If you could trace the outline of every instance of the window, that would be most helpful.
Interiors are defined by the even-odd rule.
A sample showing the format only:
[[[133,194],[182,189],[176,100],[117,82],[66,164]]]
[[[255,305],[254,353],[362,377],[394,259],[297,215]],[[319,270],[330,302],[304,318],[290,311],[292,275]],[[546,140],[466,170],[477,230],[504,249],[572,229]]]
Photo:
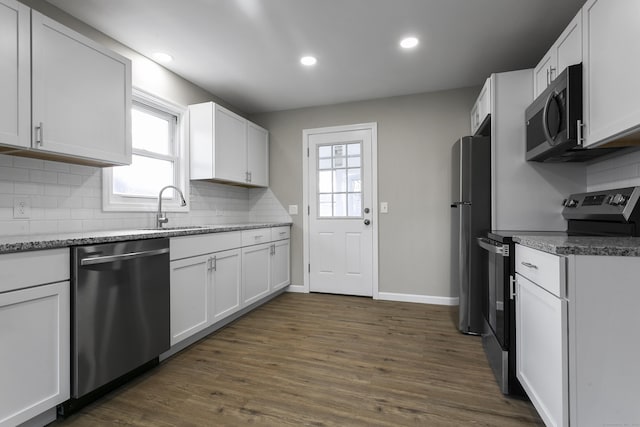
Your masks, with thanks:
[[[317,146],[318,170],[318,216],[323,218],[338,217],[362,217],[361,158],[361,143],[354,143],[331,145],[321,145]]]
[[[134,90],[131,114],[132,140],[132,165],[120,166],[105,169],[103,173],[103,210],[108,211],[155,211],[157,207],[157,199],[160,189],[167,185],[174,185],[180,188],[188,200],[188,181],[186,175],[186,153],[182,120],[186,109],[159,99],[140,91]],[[176,192],[167,190],[163,194],[163,209],[169,211],[187,211],[188,207],[180,207]]]

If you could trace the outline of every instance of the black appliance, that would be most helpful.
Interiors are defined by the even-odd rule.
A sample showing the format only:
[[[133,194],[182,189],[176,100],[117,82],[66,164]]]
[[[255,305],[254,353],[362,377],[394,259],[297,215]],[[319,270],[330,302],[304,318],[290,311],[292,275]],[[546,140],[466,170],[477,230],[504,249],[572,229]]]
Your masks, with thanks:
[[[569,66],[541,93],[525,111],[526,135],[526,160],[541,162],[583,162],[621,149],[621,147],[611,148],[593,148],[587,149],[582,147],[583,107],[582,64]]]
[[[480,250],[475,243],[475,238],[482,235],[490,229],[491,217],[491,195],[490,138],[466,136],[456,141],[452,148],[452,185],[451,210],[451,286],[459,291],[458,327],[461,332],[469,334],[481,334],[483,325],[481,306],[485,285],[484,264],[480,260]]]
[[[71,398],[57,409],[60,415],[67,416],[86,404],[117,387],[132,377],[158,364],[158,355],[170,349],[170,323],[169,238],[116,242],[72,248],[72,283]]]
[[[567,220],[567,232],[521,231],[490,231],[486,237],[477,238],[478,245],[484,249],[484,262],[487,267],[488,281],[483,308],[485,327],[483,334],[483,347],[503,394],[524,395],[523,389],[516,377],[516,344],[514,283],[515,273],[515,243],[512,238],[516,235],[565,235],[588,236],[629,237],[640,237],[640,186],[615,189],[574,194],[564,200],[562,215]]]

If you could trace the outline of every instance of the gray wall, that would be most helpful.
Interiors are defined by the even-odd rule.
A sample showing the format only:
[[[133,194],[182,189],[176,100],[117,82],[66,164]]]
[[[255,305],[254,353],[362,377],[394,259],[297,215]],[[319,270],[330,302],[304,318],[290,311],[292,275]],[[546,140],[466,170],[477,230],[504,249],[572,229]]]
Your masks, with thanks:
[[[284,206],[298,204],[301,215],[305,210],[302,204],[302,129],[370,122],[378,122],[378,201],[389,203],[389,214],[379,214],[379,292],[399,293],[424,296],[457,297],[457,290],[451,289],[449,281],[450,200],[450,150],[455,139],[470,132],[469,111],[479,92],[478,87],[326,106],[252,115],[250,119],[270,130],[270,187]],[[292,216],[294,223],[292,239],[292,285],[303,285],[303,254],[302,215]]]

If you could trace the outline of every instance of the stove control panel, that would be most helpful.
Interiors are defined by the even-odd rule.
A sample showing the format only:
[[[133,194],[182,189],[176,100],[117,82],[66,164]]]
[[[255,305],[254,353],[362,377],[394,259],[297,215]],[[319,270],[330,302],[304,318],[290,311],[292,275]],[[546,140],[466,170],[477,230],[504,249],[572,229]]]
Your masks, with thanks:
[[[615,189],[573,194],[563,201],[563,209],[562,214],[565,219],[606,220],[620,222],[625,222],[629,220],[634,211],[640,211],[640,187],[628,187]]]

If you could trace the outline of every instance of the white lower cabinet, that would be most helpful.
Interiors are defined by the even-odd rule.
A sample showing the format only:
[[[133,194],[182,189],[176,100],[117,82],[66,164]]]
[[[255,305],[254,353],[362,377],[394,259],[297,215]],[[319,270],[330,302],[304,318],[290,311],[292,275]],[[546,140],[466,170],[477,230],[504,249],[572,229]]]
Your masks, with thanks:
[[[58,250],[0,255],[0,292],[0,308],[0,426],[15,426],[51,410],[70,397],[70,293],[69,272],[69,250]],[[36,270],[24,270],[24,262],[41,261]]]
[[[214,233],[172,238],[170,242],[171,272],[171,342],[172,346],[211,326],[255,302],[290,284],[289,226],[285,227],[263,228],[242,231]]]
[[[567,301],[554,295],[517,273],[517,316],[516,320],[517,340],[517,376],[540,415],[548,426],[560,426],[568,424],[568,413],[567,360],[566,356],[567,346]]]
[[[244,305],[248,305],[260,299],[270,293],[271,265],[271,255],[272,245],[268,243],[246,247],[242,249],[242,292]]]
[[[203,329],[210,325],[209,309],[211,288],[210,281],[210,255],[202,255],[170,262],[170,313],[171,346]]]
[[[273,242],[272,246],[271,259],[271,290],[273,291],[278,290],[290,284],[290,239]]]
[[[555,255],[516,244],[516,328],[517,376],[536,409],[547,426],[567,426],[640,425],[640,410],[638,388],[640,381],[640,366],[637,362],[637,356],[640,352],[640,342],[635,326],[637,322],[637,305],[640,300],[640,287],[637,279],[640,275],[640,257],[631,256]]]
[[[237,311],[241,308],[241,249],[235,249],[213,254],[212,267],[212,289],[210,301],[210,318],[215,322]]]

